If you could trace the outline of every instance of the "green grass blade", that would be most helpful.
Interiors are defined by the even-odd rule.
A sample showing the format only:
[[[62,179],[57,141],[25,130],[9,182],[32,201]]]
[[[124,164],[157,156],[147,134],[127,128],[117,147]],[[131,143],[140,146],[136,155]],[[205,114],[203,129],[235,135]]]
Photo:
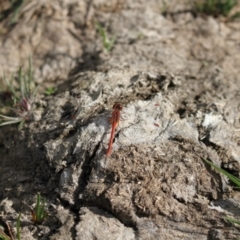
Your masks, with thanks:
[[[4,233],[4,231],[0,228],[0,240],[12,240],[10,239],[11,238]],[[0,226],[1,227],[1,226]]]
[[[108,41],[107,48],[108,52],[111,51],[112,48],[115,42],[116,38],[114,37],[112,37],[109,42]]]
[[[234,19],[240,18],[240,12],[237,12],[231,16],[231,20],[236,20]]]
[[[21,120],[19,125],[18,128],[20,131],[22,129],[25,122],[25,120]]]
[[[18,216],[17,221],[17,239],[20,240],[21,240],[20,231],[20,224],[21,212]]]
[[[12,7],[13,15],[11,19],[10,24],[15,24],[18,20],[20,12],[21,9],[25,1],[26,0],[21,0],[17,1],[11,1]]]
[[[99,22],[98,24],[97,22],[96,26],[98,30],[101,37],[103,38],[103,42],[107,41],[106,40],[106,34],[104,29]]]
[[[45,199],[43,199],[43,201],[41,205],[40,214],[40,221],[43,221],[45,217]]]
[[[43,199],[42,201],[41,196],[39,192],[37,195],[37,201],[35,209],[35,224],[40,224],[44,221],[47,216],[47,213],[45,209],[45,199]]]
[[[14,121],[9,121],[1,123],[0,126],[3,126],[17,123],[21,122],[21,120],[18,120]]]
[[[37,197],[36,212],[36,217],[37,223],[39,221],[40,217],[40,207],[41,197],[39,193],[38,192]]]
[[[27,97],[28,96],[28,92],[27,87],[28,89],[28,85],[27,81],[28,83],[27,78],[25,73],[23,76],[23,82],[24,96]]]
[[[213,167],[221,173],[228,177],[229,179],[239,187],[240,187],[240,179],[231,174],[217,166],[211,162],[205,159],[203,159],[204,161]]]
[[[96,27],[99,33],[102,38],[104,50],[105,48],[109,53],[110,51],[111,50],[113,46],[115,41],[115,37],[112,37],[110,40],[109,37],[108,38],[107,34],[105,30],[100,24],[99,22],[98,24],[97,22]]]
[[[20,67],[18,76],[19,80],[20,87],[21,97],[24,98],[25,96],[24,85],[22,73],[22,67]]]
[[[15,117],[11,117],[0,114],[0,118],[1,117],[7,120],[16,120],[21,118]]]
[[[8,88],[15,98],[17,95],[17,94],[12,85],[7,78],[5,74],[5,71],[4,74],[4,80]]]
[[[199,1],[195,0],[194,3],[194,4],[196,11],[210,15],[217,16],[222,15],[226,17],[227,17],[232,9],[238,4],[238,0],[209,0]],[[191,2],[190,0],[189,2]],[[230,18],[231,20],[231,17]]]
[[[14,120],[15,118],[16,117],[11,117],[0,114],[0,117],[6,120]]]
[[[37,91],[39,87],[39,85],[36,87],[35,87],[31,95],[32,97],[36,96]],[[30,97],[30,99],[31,99],[31,98]]]
[[[28,93],[28,97],[30,97],[31,91],[31,83],[33,82],[33,78],[32,63],[32,59],[33,58],[29,57],[29,62],[28,77],[28,83],[27,88],[26,88]]]
[[[227,217],[223,218],[227,221],[228,221],[232,223],[240,225],[240,221],[238,220]]]
[[[56,92],[58,89],[54,87],[49,87],[47,88],[46,88],[45,92],[43,93],[47,95],[51,95],[55,93],[56,93]]]

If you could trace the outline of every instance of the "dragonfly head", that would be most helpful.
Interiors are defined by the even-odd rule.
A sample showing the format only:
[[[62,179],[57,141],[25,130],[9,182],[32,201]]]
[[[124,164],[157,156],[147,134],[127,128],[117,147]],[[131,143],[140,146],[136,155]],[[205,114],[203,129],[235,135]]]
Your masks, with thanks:
[[[117,110],[121,111],[123,108],[122,104],[118,102],[116,102],[115,104],[114,102],[113,109],[117,109]]]

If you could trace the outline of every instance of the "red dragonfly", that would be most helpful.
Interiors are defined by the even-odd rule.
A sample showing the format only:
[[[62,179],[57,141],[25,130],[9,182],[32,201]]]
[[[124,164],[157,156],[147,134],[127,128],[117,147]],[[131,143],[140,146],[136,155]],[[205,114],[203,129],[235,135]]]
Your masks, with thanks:
[[[112,146],[114,137],[115,131],[119,123],[120,119],[120,112],[123,108],[122,104],[117,102],[113,105],[113,110],[111,119],[110,120],[112,127],[110,139],[107,152],[106,151],[106,156],[110,156],[112,150]]]

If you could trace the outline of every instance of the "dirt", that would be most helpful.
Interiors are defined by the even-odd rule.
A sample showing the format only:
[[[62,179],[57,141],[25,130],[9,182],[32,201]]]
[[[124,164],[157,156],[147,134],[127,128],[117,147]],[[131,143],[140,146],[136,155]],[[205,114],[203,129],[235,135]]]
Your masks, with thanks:
[[[239,220],[240,194],[229,181],[206,164],[202,159],[208,159],[236,176],[240,173],[240,97],[239,93],[240,23],[238,19],[232,21],[222,17],[216,18],[193,12],[189,1],[173,1],[165,6],[163,1],[134,1],[130,0],[94,1],[42,1],[24,1],[17,23],[11,24],[12,14],[5,11],[6,16],[1,22],[1,39],[0,56],[1,70],[8,74],[14,71],[21,65],[27,65],[29,53],[32,55],[36,81],[40,86],[38,95],[35,101],[35,121],[26,122],[21,131],[15,125],[0,128],[0,226],[7,222],[15,235],[17,218],[21,212],[21,239],[143,239],[212,239],[240,239],[239,228],[223,219],[227,216]],[[123,106],[110,157],[106,157],[111,128],[109,118],[115,101],[121,102]],[[42,224],[38,225],[32,223],[31,210],[35,206],[37,192],[45,199],[48,216]],[[97,22],[103,26],[109,37],[116,37],[111,52],[104,49],[102,39],[96,29]],[[48,97],[42,93],[49,86],[58,87],[58,92]]]

